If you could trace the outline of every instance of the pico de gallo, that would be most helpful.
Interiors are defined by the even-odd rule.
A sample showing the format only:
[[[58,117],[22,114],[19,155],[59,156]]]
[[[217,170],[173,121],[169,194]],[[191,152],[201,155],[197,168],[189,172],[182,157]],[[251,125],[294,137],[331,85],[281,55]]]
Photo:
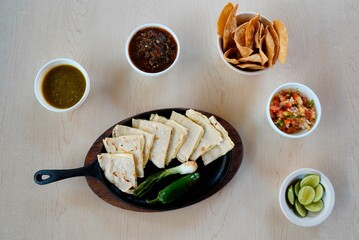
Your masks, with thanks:
[[[310,130],[314,124],[316,120],[316,113],[314,104],[314,100],[309,100],[304,96],[297,90],[293,89],[286,89],[281,91],[273,97],[270,106],[270,115],[275,125],[282,131],[288,134],[296,133],[305,129]]]

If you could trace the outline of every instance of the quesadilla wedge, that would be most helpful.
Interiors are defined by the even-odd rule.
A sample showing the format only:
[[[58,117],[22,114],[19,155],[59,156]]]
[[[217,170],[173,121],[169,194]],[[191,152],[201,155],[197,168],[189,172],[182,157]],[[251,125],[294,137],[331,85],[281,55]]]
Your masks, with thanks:
[[[228,152],[233,149],[235,145],[229,136],[227,131],[225,129],[217,120],[213,115],[209,119],[212,125],[221,133],[222,137],[224,140],[218,145],[214,148],[203,155],[202,154],[202,158],[204,165],[207,165],[220,157],[224,155]]]
[[[137,177],[144,177],[143,151],[145,139],[143,135],[129,135],[127,136],[122,136],[115,138],[105,138],[103,141],[105,148],[108,153],[125,153],[132,154],[134,158],[136,170],[136,173]]]
[[[220,132],[217,131],[206,116],[192,109],[190,109],[186,111],[186,116],[199,125],[203,127],[204,131],[204,134],[200,141],[198,145],[194,150],[190,157],[191,160],[195,161],[201,156],[216,146],[221,142],[223,141],[223,139]]]
[[[177,155],[177,159],[182,163],[187,161],[194,150],[198,145],[204,133],[204,128],[199,125],[195,123],[191,120],[185,116],[174,111],[173,110],[170,119],[187,128],[188,133],[184,143],[183,144],[179,151]]]
[[[132,125],[133,127],[156,135],[155,136],[154,142],[152,148],[150,152],[150,160],[159,168],[164,168],[168,149],[172,130],[172,128],[161,123],[157,122],[140,119],[132,119]]]
[[[112,136],[115,137],[117,137],[127,135],[143,135],[145,139],[145,144],[143,152],[143,167],[145,167],[149,159],[150,153],[150,151],[153,145],[155,135],[151,133],[146,132],[139,129],[134,128],[122,125],[116,125],[113,130],[112,132]]]
[[[134,159],[132,154],[114,154],[104,153],[97,156],[99,164],[102,169],[107,180],[113,184],[123,192],[127,193],[132,194],[135,187],[137,187],[137,182],[135,168],[135,164]]]
[[[168,150],[165,164],[168,165],[171,161],[172,159],[176,158],[177,154],[184,142],[188,133],[186,128],[174,121],[158,115],[159,114],[151,114],[150,120],[153,121],[162,123],[170,127],[172,127],[172,132],[169,145],[169,149]]]

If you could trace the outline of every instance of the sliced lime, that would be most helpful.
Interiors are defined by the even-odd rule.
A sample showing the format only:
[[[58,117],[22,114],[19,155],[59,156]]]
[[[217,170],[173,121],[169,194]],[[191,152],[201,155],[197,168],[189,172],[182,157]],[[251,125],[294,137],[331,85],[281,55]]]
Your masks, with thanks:
[[[313,188],[314,188],[318,185],[320,181],[320,177],[319,176],[315,174],[310,174],[312,175],[309,175],[303,178],[300,183],[300,187],[303,188],[305,186],[309,186]]]
[[[314,202],[319,202],[317,201],[321,200],[322,196],[323,196],[324,190],[323,186],[320,184],[319,184],[315,187],[314,191],[315,189],[315,197],[313,201]]]
[[[293,185],[290,185],[289,189],[288,187],[287,195],[288,201],[292,204],[290,205],[294,205],[294,198],[295,198],[293,189]]]
[[[303,205],[307,205],[313,202],[315,195],[315,190],[311,187],[309,186],[305,186],[301,188],[298,194],[298,198],[299,202]]]
[[[299,191],[301,187],[300,186],[300,181],[299,181],[295,184],[294,191],[296,196],[298,196]]]
[[[298,200],[297,198],[295,201],[295,206],[296,212],[297,212],[299,216],[304,217],[308,216],[307,215],[307,210],[303,207]]]
[[[303,206],[306,207],[304,208],[311,212],[317,212],[321,210],[323,208],[324,204],[322,200],[317,201],[319,202],[314,202],[308,205]]]

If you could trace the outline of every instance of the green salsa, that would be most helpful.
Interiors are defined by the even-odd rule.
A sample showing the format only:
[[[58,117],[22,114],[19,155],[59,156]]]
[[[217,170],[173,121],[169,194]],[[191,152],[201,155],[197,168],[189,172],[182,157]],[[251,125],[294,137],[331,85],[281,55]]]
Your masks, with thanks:
[[[42,86],[42,91],[45,99],[48,103],[54,107],[62,109],[69,108],[73,106],[78,103],[84,94],[86,86],[85,78],[81,71],[74,67],[70,65],[61,65],[52,69],[45,75]]]

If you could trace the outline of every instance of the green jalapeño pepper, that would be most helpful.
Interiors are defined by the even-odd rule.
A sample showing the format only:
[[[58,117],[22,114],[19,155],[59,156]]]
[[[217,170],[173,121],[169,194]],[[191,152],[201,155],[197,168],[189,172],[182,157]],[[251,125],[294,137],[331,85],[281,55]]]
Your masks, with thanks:
[[[150,204],[156,203],[161,201],[164,205],[165,204],[172,202],[183,195],[186,192],[199,180],[200,175],[197,171],[196,173],[189,174],[183,177],[172,183],[163,189],[159,191],[159,192],[156,199],[150,200],[145,200]]]

